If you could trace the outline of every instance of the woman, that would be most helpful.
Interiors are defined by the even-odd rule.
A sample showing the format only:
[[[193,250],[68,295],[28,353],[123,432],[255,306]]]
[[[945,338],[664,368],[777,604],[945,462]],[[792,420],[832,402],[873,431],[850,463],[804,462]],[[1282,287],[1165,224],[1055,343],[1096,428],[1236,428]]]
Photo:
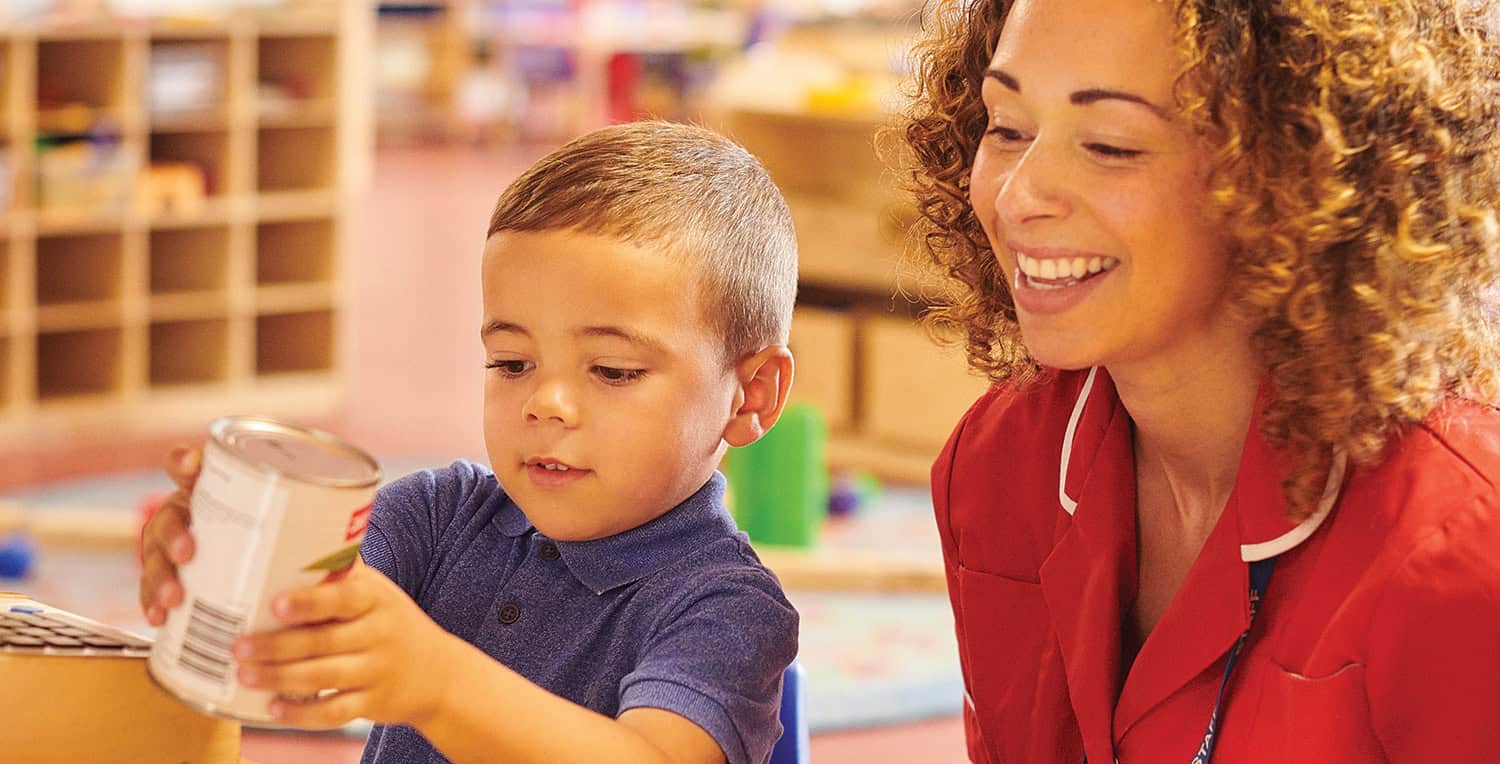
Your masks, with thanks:
[[[933,486],[965,679],[968,746],[974,762],[1387,762],[1492,761],[1500,753],[1500,435],[1492,313],[1484,304],[1500,259],[1499,47],[1474,0],[953,0],[937,7],[931,37],[920,48],[920,94],[904,133],[915,154],[926,251],[956,282],[958,296],[934,317],[965,332],[970,363],[996,383],[966,414],[933,468]]]

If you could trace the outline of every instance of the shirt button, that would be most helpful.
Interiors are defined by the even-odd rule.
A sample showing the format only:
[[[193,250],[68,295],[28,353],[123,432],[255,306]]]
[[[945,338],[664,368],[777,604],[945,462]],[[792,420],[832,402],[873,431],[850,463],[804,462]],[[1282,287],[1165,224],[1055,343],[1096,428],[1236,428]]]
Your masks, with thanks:
[[[520,614],[520,610],[515,604],[507,603],[501,607],[498,613],[498,618],[501,623],[507,625],[511,625],[518,621]]]
[[[549,561],[557,560],[560,556],[560,552],[558,548],[555,544],[549,542],[543,544],[540,550],[540,555],[541,559]]]

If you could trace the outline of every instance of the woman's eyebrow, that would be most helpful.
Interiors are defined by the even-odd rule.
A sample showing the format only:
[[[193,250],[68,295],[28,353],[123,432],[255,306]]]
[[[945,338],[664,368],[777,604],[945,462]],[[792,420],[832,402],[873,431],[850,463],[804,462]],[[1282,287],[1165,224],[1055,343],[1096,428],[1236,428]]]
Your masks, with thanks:
[[[1069,98],[1070,103],[1080,106],[1085,106],[1106,100],[1119,100],[1143,106],[1159,118],[1169,122],[1173,121],[1169,112],[1164,108],[1144,97],[1127,91],[1105,88],[1089,88],[1073,92]],[[1021,93],[1021,86],[1017,78],[1002,69],[993,68],[986,71],[985,77],[996,81],[1016,93]]]

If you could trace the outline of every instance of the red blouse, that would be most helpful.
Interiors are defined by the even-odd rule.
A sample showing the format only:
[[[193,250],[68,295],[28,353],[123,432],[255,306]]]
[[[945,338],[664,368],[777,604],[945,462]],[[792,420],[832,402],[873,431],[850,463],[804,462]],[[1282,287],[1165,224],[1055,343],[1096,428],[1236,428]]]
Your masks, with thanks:
[[[1500,506],[1494,487],[1500,472],[1500,411],[1454,399],[1392,446],[1384,462],[1372,469],[1335,469],[1317,513],[1297,526],[1287,522],[1280,484],[1287,467],[1259,436],[1259,417],[1251,424],[1233,493],[1187,577],[1125,676],[1120,636],[1137,590],[1135,487],[1130,421],[1105,370],[1061,373],[1024,391],[995,387],[971,406],[934,465],[932,482],[966,689],[965,719],[971,760],[978,762],[1077,764],[1083,760],[1132,764],[1187,764],[1201,744],[1230,648],[1249,622],[1247,562],[1276,556],[1275,572],[1251,636],[1227,690],[1214,764],[1313,762],[1500,762]]]

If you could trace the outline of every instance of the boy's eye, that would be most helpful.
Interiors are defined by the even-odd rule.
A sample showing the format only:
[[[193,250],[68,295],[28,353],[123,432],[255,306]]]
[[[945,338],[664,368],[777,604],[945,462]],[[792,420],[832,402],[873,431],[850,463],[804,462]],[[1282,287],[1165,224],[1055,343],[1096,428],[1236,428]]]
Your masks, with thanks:
[[[485,364],[485,368],[498,370],[503,376],[510,377],[518,377],[523,375],[530,370],[532,365],[529,361],[515,360],[506,360],[504,361],[492,361]]]
[[[593,371],[600,379],[610,384],[623,384],[637,380],[646,374],[646,369],[630,369],[602,366],[594,366]]]

